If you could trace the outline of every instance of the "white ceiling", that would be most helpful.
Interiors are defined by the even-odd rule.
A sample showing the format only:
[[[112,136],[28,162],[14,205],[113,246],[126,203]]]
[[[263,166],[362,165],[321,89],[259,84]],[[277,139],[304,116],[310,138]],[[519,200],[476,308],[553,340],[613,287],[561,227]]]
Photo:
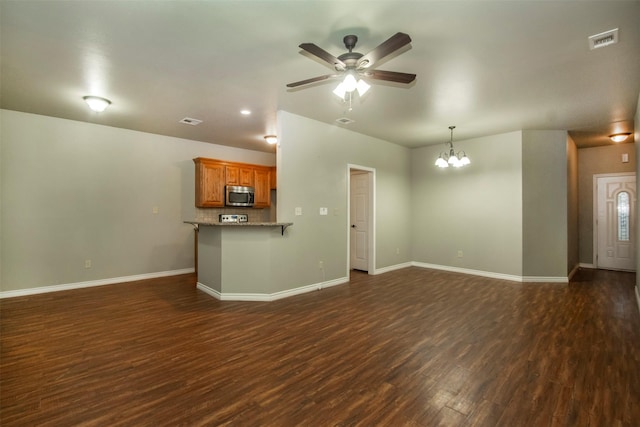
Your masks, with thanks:
[[[442,143],[449,139],[449,125],[456,125],[454,141],[522,129],[569,129],[580,146],[607,144],[607,135],[617,130],[631,131],[640,87],[640,1],[413,1],[391,0],[366,1],[276,0],[144,1],[16,1],[0,0],[1,108],[83,121],[261,151],[275,151],[265,143],[262,136],[276,132],[276,111],[280,109],[410,147]],[[285,84],[332,72],[330,68],[297,48],[303,42],[314,43],[336,56],[346,51],[341,38],[350,33],[360,37],[355,51],[366,53],[400,30],[413,38],[409,49],[382,61],[376,68],[417,74],[416,81],[407,86],[376,81],[364,98],[355,100],[351,113],[331,92],[337,83],[332,80],[301,89],[287,89]],[[588,36],[619,27],[619,44],[589,51]],[[104,113],[91,113],[81,99],[85,94],[107,97],[114,103]],[[204,120],[198,127],[178,123],[184,116]],[[356,121],[349,125],[337,125],[335,119],[346,116]],[[238,112],[247,107],[253,115],[245,117]]]

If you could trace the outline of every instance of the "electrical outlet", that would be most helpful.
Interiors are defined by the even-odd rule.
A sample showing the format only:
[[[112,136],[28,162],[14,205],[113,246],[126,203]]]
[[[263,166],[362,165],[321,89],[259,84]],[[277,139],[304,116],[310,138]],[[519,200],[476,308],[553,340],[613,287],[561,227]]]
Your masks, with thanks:
[[[318,261],[318,267],[319,269],[323,269],[324,268],[324,264],[323,261]]]
[[[153,214],[158,214],[159,212],[159,208],[156,206],[154,206],[152,210]]]
[[[396,254],[399,255],[400,253],[400,249],[398,248],[396,248]]]
[[[462,250],[458,250],[457,255],[458,258],[463,258],[463,252]]]
[[[92,267],[92,261],[90,259],[86,259],[85,262],[85,268],[88,269]]]
[[[297,216],[301,216],[302,214],[302,208],[300,207],[296,207],[295,210],[295,215]]]

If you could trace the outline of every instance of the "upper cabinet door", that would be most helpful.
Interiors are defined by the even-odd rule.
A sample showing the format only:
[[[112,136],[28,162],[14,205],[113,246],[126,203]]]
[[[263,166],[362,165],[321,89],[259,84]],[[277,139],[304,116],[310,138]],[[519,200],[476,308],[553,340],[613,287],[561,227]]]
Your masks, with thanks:
[[[255,193],[254,208],[264,208],[270,206],[271,172],[270,168],[257,168],[254,170],[255,182]]]
[[[195,207],[224,207],[225,198],[224,191],[225,166],[219,163],[200,158],[194,159],[196,171],[195,172]]]
[[[254,187],[254,169],[250,167],[241,166],[235,165],[226,165],[226,185],[232,185],[247,186]]]

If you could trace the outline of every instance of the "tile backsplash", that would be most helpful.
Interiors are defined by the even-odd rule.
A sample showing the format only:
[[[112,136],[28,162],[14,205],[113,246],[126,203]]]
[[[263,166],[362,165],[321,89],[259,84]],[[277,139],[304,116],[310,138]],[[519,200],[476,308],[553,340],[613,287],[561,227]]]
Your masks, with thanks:
[[[249,222],[276,222],[276,195],[274,190],[272,190],[271,199],[271,207],[262,209],[236,207],[214,208],[195,208],[195,221],[215,222],[219,222],[219,215],[224,214],[247,214]]]

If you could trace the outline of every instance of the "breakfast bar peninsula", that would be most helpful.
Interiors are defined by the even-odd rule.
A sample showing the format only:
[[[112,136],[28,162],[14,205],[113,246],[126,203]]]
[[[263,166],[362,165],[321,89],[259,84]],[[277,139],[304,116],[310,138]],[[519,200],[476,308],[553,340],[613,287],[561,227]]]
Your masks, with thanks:
[[[264,278],[271,276],[272,266],[272,241],[283,236],[287,227],[294,223],[266,222],[241,222],[227,223],[195,220],[185,222],[193,225],[197,231],[197,288],[221,300],[251,300],[262,301],[274,299]]]

